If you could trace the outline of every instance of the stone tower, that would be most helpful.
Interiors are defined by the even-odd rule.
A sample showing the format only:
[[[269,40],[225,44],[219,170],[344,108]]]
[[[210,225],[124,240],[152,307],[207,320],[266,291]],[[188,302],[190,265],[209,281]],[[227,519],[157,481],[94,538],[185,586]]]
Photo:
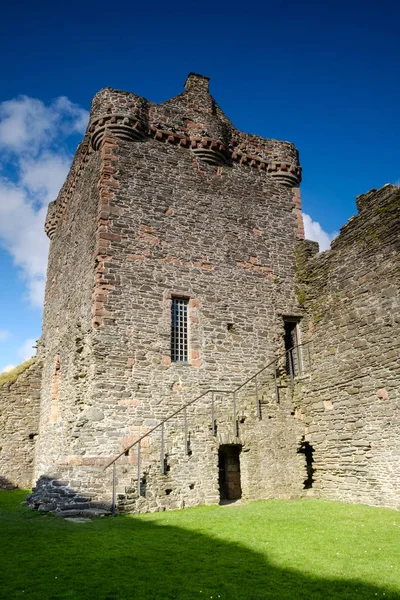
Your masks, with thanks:
[[[143,512],[235,500],[300,497],[304,495],[400,508],[400,187],[389,184],[357,197],[358,213],[345,224],[327,252],[318,253],[317,243],[304,240],[300,208],[298,153],[292,144],[238,132],[209,94],[208,78],[190,73],[183,94],[158,105],[130,93],[104,88],[93,99],[89,126],[58,199],[50,205],[45,229],[51,239],[42,337],[38,344],[38,358],[13,382],[0,386],[0,489],[37,483],[29,500],[31,507],[72,515],[106,510]]]
[[[285,318],[295,325],[302,312],[295,292],[295,243],[303,237],[299,190],[301,175],[297,151],[293,144],[244,133],[235,128],[209,93],[209,78],[191,73],[181,94],[159,105],[131,93],[104,87],[93,99],[87,132],[78,149],[66,181],[56,201],[49,206],[45,230],[51,239],[43,327],[38,356],[43,363],[40,428],[36,449],[35,474],[43,498],[51,487],[54,505],[54,490],[61,480],[69,498],[89,496],[92,501],[110,502],[112,491],[112,470],[103,467],[161,420],[208,390],[216,390],[214,398],[210,392],[142,442],[139,460],[136,446],[116,461],[116,487],[120,505],[139,511],[220,501],[222,476],[229,479],[228,471],[236,472],[227,483],[226,496],[242,493],[244,498],[287,497],[300,494],[306,470],[302,456],[296,454],[303,430],[293,418],[290,397],[283,388],[277,404],[274,379],[278,366],[266,371],[256,400],[253,382],[233,399],[231,392],[285,351]],[[140,478],[136,485],[138,459]]]

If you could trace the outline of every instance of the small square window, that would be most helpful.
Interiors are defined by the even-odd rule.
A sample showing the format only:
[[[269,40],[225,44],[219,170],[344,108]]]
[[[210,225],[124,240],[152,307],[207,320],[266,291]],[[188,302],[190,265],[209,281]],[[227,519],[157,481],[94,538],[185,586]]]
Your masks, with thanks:
[[[183,298],[172,297],[171,314],[171,360],[174,362],[188,362],[188,300]]]

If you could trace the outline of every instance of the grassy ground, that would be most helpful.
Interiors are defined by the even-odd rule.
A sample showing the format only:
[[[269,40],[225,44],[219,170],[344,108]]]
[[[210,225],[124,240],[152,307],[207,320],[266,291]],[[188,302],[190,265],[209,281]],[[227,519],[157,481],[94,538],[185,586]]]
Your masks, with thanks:
[[[400,513],[390,510],[320,501],[269,501],[240,506],[206,507],[148,515],[98,519],[80,524],[29,511],[19,504],[25,497],[24,491],[0,492],[0,598],[10,600],[24,598],[31,600],[69,599],[80,600],[130,600],[134,599],[187,600],[199,599],[228,600],[285,599],[304,600],[363,599],[371,598],[400,599]]]

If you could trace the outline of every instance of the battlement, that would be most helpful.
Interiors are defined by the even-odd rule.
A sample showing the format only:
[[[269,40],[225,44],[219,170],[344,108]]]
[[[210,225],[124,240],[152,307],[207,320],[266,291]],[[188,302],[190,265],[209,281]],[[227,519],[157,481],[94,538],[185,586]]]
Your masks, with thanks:
[[[107,128],[118,138],[142,141],[149,137],[188,148],[206,162],[211,164],[228,165],[234,161],[248,166],[260,168],[290,187],[300,183],[301,175],[298,158],[298,152],[293,144],[245,133],[235,128],[209,93],[209,77],[190,73],[185,83],[185,91],[177,96],[158,105],[132,93],[106,88],[99,91],[93,99],[89,127],[93,150],[98,150]]]
[[[298,152],[295,146],[291,143],[245,133],[235,128],[209,93],[209,78],[202,75],[190,73],[185,83],[185,91],[175,97],[160,104],[156,104],[136,94],[107,87],[100,90],[93,98],[88,129],[85,138],[88,142],[83,159],[79,158],[78,168],[75,160],[67,181],[67,185],[63,187],[55,204],[50,205],[45,229],[50,238],[54,235],[58,221],[65,205],[70,190],[88,159],[88,153],[100,151],[104,140],[107,135],[134,143],[144,143],[150,139],[184,148],[201,163],[228,168],[238,164],[244,167],[258,169],[281,185],[288,187],[297,187],[301,180],[301,170]]]

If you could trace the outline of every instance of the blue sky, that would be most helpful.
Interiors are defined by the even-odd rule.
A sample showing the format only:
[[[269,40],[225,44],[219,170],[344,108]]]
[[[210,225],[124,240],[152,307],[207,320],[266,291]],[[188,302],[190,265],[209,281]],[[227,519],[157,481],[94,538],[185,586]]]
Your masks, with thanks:
[[[299,149],[303,170],[302,197],[309,235],[326,243],[355,211],[355,195],[400,179],[399,69],[400,53],[399,31],[400,3],[386,0],[306,2],[280,1],[256,3],[230,2],[152,2],[136,7],[135,3],[69,2],[59,6],[53,2],[22,2],[3,8],[3,28],[0,44],[3,59],[0,87],[0,265],[2,280],[0,296],[0,370],[27,357],[40,334],[42,293],[47,244],[41,230],[47,202],[54,199],[68,169],[69,163],[85,127],[90,101],[96,91],[105,86],[129,90],[158,102],[178,94],[190,70],[211,76],[211,92],[237,128],[264,136],[293,141]]]

